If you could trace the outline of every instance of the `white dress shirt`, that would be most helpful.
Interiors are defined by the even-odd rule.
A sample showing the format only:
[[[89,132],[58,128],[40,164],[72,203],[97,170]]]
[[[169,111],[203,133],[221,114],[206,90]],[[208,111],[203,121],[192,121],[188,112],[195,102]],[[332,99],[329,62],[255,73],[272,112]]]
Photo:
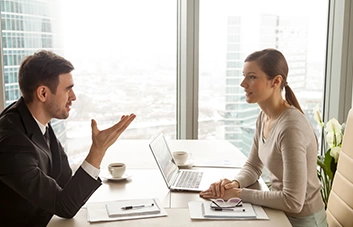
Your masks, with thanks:
[[[100,169],[97,168],[92,165],[85,160],[84,160],[82,164],[81,165],[82,169],[86,172],[93,178],[96,180],[97,180],[100,172]],[[33,115],[33,117],[37,123],[43,135],[45,134],[46,129],[47,125],[45,125],[41,124]]]

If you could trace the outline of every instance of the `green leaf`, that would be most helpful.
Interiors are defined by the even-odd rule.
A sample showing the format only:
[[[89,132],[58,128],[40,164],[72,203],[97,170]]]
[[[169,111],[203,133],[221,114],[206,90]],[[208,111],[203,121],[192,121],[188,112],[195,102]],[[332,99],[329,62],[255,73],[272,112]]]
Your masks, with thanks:
[[[322,157],[318,157],[317,160],[317,165],[322,168],[325,168],[324,161]]]
[[[331,156],[332,158],[331,157],[330,169],[332,173],[332,177],[331,180],[333,180],[333,178],[334,178],[337,167],[337,164],[334,158]]]
[[[336,170],[336,169],[332,167],[332,161],[333,163],[335,162],[334,158],[330,155],[330,150],[332,149],[330,149],[325,153],[324,162],[324,170],[326,174],[329,178],[331,180],[333,179],[334,173]]]

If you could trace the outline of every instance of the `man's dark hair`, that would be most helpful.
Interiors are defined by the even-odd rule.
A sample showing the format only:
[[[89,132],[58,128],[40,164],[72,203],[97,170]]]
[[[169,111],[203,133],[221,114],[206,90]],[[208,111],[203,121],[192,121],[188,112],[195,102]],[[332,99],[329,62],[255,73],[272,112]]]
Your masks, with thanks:
[[[59,75],[69,73],[74,69],[73,65],[69,61],[58,55],[52,52],[44,50],[40,50],[32,55],[25,57],[21,63],[19,70],[18,80],[19,84],[24,100],[28,103],[33,101],[33,95],[35,91],[39,86],[44,85],[48,87],[53,94],[55,94],[57,87],[59,83]]]

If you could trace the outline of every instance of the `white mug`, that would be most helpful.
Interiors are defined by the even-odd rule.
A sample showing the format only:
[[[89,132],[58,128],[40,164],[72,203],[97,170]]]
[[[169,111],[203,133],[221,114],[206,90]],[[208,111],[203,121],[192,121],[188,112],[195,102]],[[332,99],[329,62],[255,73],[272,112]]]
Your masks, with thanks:
[[[121,178],[125,172],[126,169],[126,165],[123,163],[110,163],[108,167],[108,169],[110,173],[113,178]]]
[[[187,161],[187,160],[191,158],[191,153],[189,153],[185,151],[174,151],[173,154],[174,159],[176,162],[176,164],[181,165],[185,164]]]

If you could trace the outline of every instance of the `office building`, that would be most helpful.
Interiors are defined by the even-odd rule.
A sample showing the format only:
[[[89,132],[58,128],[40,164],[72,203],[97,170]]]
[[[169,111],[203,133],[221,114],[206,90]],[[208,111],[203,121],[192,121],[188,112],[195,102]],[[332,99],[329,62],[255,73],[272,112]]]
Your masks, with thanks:
[[[62,35],[59,24],[60,13],[57,0],[1,0],[1,30],[2,38],[3,60],[3,68],[5,99],[5,105],[7,106],[17,100],[21,95],[18,83],[18,72],[21,61],[24,57],[32,54],[39,49],[43,49],[52,51],[61,55],[63,51]],[[65,123],[54,119],[51,123],[59,139],[65,144]]]

